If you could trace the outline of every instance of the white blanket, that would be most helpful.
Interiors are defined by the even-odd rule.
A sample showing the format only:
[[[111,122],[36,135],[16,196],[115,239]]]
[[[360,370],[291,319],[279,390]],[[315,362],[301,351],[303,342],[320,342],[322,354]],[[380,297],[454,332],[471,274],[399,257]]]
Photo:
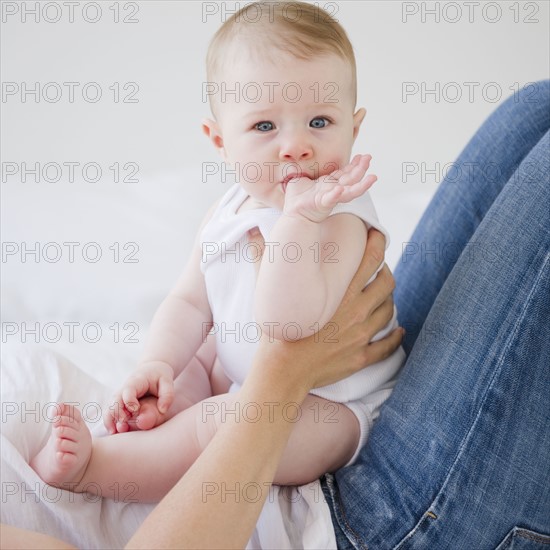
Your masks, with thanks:
[[[5,356],[2,366],[2,521],[48,533],[85,548],[114,548],[123,546],[150,510],[150,506],[109,501],[90,502],[91,498],[58,491],[52,498],[26,462],[46,441],[49,425],[47,421],[36,422],[29,410],[39,406],[41,417],[45,403],[56,401],[77,401],[93,419],[94,407],[120,385],[136,365],[155,310],[181,272],[189,254],[199,222],[211,203],[224,192],[224,185],[200,185],[202,177],[198,162],[195,168],[170,173],[140,174],[140,184],[87,184],[81,181],[42,185],[6,185],[0,205],[2,237],[7,247],[2,266],[2,337]],[[273,488],[251,541],[251,548],[335,548],[329,512],[318,484],[311,484],[290,492]],[[371,192],[381,220],[390,232],[393,244],[387,255],[388,265],[395,265],[402,246],[431,196],[426,186],[400,186],[399,193],[380,185]],[[102,252],[100,262],[86,261],[82,252],[88,243]],[[101,328],[99,341],[93,341],[95,332],[83,330],[88,325]],[[74,259],[70,257],[68,243],[77,243]],[[37,340],[54,352],[30,345]],[[57,249],[62,251],[61,257],[52,259]],[[97,433],[99,421],[90,427]],[[68,327],[74,326],[74,339]]]
[[[1,461],[2,496],[1,521],[18,527],[30,529],[58,537],[80,548],[122,548],[152,509],[153,505],[118,501],[85,494],[77,494],[46,486],[28,464],[28,460],[46,443],[53,415],[50,409],[52,403],[63,401],[76,403],[95,436],[105,435],[100,412],[107,404],[111,391],[89,375],[79,369],[62,355],[41,347],[28,345],[3,348],[1,399],[2,406]],[[272,488],[247,548],[278,549],[303,548],[336,548],[329,510],[324,500],[319,482],[297,488]]]

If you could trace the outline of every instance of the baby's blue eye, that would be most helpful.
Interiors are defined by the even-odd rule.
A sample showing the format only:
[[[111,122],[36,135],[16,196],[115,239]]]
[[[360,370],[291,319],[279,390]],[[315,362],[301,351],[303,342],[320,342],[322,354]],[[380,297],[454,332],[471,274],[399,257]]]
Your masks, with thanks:
[[[256,124],[254,125],[255,129],[261,131],[261,132],[265,132],[269,131],[273,129],[273,125],[271,122],[267,121],[263,121]]]
[[[313,119],[312,119],[310,123],[310,126],[314,128],[322,128],[328,125],[329,122],[327,118],[322,117],[317,117]]]

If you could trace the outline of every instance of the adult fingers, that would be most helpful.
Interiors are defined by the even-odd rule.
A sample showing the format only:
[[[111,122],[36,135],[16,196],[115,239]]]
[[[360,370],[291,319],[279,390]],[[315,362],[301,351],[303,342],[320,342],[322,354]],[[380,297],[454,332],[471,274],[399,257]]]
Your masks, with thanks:
[[[392,297],[390,295],[380,306],[376,308],[364,323],[364,328],[366,337],[366,341],[370,341],[374,336],[387,326],[393,317],[394,309],[394,305]]]
[[[399,327],[383,339],[368,344],[365,349],[364,360],[366,365],[374,364],[387,358],[401,345],[404,334],[403,328]]]
[[[350,284],[346,293],[347,298],[361,293],[369,280],[374,274],[380,265],[384,261],[385,245],[385,238],[381,232],[372,227],[368,232],[367,244],[360,264]]]
[[[372,315],[372,313],[390,297],[395,287],[395,280],[390,270],[386,264],[382,268],[377,274],[375,278],[362,292],[358,300],[360,309],[360,311],[363,311],[366,319]]]

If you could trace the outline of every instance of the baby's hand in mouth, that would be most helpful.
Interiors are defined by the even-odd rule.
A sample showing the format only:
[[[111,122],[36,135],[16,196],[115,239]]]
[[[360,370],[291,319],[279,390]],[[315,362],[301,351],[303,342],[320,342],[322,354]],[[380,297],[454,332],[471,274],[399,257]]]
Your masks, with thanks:
[[[290,174],[283,180],[282,184],[285,195],[285,202],[283,212],[287,215],[304,218],[310,221],[320,223],[327,218],[338,203],[346,203],[362,195],[373,185],[378,177],[366,174],[370,164],[371,155],[356,155],[352,161],[343,169],[334,171],[315,180],[304,174]]]

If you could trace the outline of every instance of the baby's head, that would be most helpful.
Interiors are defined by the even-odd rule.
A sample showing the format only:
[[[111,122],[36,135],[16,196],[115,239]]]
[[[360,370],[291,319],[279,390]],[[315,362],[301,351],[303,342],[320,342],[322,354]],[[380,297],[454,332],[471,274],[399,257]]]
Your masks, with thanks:
[[[203,129],[225,160],[237,170],[239,182],[249,194],[266,205],[281,208],[284,201],[284,188],[281,184],[289,176],[300,174],[313,179],[344,167],[349,161],[352,146],[365,113],[364,108],[354,112],[356,101],[356,68],[353,50],[345,31],[327,12],[314,5],[301,2],[256,2],[246,6],[226,21],[212,39],[207,56],[207,76],[211,109],[216,120],[203,120]]]

